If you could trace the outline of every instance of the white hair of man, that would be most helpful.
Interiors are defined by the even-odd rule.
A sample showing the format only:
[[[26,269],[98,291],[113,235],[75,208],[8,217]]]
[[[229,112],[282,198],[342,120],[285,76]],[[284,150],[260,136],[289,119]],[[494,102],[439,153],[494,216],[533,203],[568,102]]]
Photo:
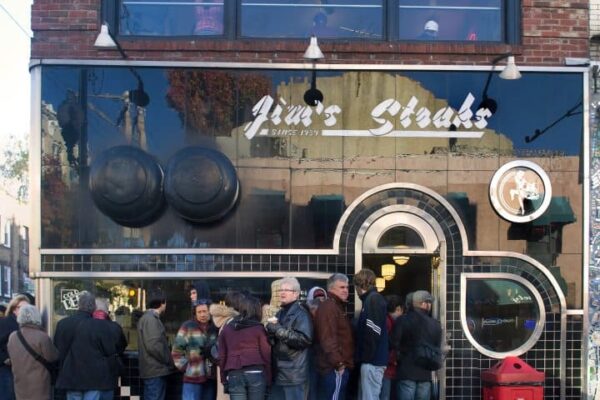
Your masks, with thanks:
[[[290,286],[288,287],[296,292],[300,292],[301,287],[299,282],[296,278],[292,277],[285,277],[280,280],[279,286],[282,287],[283,285]]]
[[[328,290],[332,288],[335,283],[335,282],[340,281],[347,283],[349,282],[349,278],[345,275],[341,273],[335,273],[329,277],[327,281],[327,288]]]
[[[105,311],[103,312],[108,313],[109,311],[108,303],[109,305],[108,299],[104,298],[96,298],[95,300],[96,310]]]
[[[29,325],[41,326],[42,322],[41,315],[38,309],[34,306],[28,304],[21,307],[18,314],[17,319],[18,326]]]

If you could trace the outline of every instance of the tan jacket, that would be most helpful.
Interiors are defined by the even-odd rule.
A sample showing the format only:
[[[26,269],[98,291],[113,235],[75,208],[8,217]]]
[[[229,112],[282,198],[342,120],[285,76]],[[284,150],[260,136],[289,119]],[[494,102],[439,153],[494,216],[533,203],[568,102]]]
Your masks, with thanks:
[[[13,332],[9,337],[8,344],[8,352],[11,360],[15,386],[14,387],[17,400],[49,400],[51,387],[50,380],[50,376],[46,368],[32,356],[23,346],[17,335],[17,332]],[[58,351],[47,334],[38,327],[31,325],[26,325],[21,327],[22,334],[29,345],[33,350],[49,362],[57,361],[59,356]]]

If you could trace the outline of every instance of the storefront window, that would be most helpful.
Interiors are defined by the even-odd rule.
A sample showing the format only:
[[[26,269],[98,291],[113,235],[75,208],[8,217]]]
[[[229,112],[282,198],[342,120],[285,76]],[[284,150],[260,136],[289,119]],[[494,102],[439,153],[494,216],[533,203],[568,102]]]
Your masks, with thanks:
[[[61,319],[76,312],[77,308],[77,297],[80,291],[86,290],[91,292],[98,298],[106,298],[109,302],[110,317],[121,326],[128,341],[128,350],[137,350],[137,337],[136,324],[146,308],[147,295],[158,288],[167,296],[167,310],[161,318],[171,343],[182,323],[191,318],[191,301],[189,295],[189,290],[192,284],[197,289],[198,299],[209,299],[214,303],[222,303],[227,293],[233,291],[240,291],[259,298],[265,313],[271,313],[275,310],[269,307],[278,305],[278,293],[272,293],[272,283],[279,278],[269,277],[236,277],[234,278],[209,278],[193,280],[164,279],[160,280],[142,280],[138,279],[124,280],[107,279],[103,280],[80,279],[74,280],[57,280],[53,282],[54,297],[53,327]],[[325,279],[300,278],[302,300],[309,289],[315,286],[325,287]]]
[[[463,274],[461,293],[463,297],[463,309],[462,316],[463,328],[469,339],[482,353],[498,358],[510,354],[522,354],[532,346],[539,337],[544,323],[543,305],[540,296],[530,283],[515,275],[503,274],[497,278],[490,278],[483,274]]]

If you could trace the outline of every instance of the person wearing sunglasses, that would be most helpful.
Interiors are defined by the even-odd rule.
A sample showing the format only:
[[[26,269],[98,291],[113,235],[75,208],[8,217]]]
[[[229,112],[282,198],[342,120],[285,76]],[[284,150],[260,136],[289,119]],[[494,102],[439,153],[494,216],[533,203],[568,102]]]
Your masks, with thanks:
[[[175,365],[183,374],[182,400],[214,400],[216,395],[216,387],[214,366],[210,359],[210,350],[217,340],[217,329],[210,319],[209,308],[211,301],[207,299],[197,299],[196,304],[193,308],[193,315],[191,319],[183,323],[177,333],[171,354]]]

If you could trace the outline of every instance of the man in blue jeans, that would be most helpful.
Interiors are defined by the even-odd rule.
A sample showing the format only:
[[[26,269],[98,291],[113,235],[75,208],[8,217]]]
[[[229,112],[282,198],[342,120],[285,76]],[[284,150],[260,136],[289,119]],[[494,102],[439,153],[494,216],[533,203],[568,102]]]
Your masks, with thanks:
[[[319,389],[318,398],[325,400],[344,400],[346,396],[346,389],[349,377],[349,369],[354,367],[353,355],[354,345],[351,325],[346,313],[346,305],[349,295],[349,281],[347,275],[336,273],[328,279],[327,284],[328,298],[319,305],[315,316],[314,327],[317,340],[315,350],[319,379],[318,385]]]
[[[160,292],[153,292],[147,305],[147,310],[140,319],[137,326],[139,349],[139,363],[140,377],[143,381],[144,385],[144,400],[165,400],[166,396],[166,386],[167,376],[173,373],[175,369],[164,326],[160,320],[160,316],[166,311],[166,297]]]
[[[398,318],[395,322],[392,334],[392,345],[397,351],[397,400],[431,400],[431,386],[432,370],[424,368],[416,363],[414,350],[421,341],[433,347],[440,347],[442,334],[440,322],[430,316],[431,307],[434,299],[428,291],[418,290],[412,294],[412,309]]]

